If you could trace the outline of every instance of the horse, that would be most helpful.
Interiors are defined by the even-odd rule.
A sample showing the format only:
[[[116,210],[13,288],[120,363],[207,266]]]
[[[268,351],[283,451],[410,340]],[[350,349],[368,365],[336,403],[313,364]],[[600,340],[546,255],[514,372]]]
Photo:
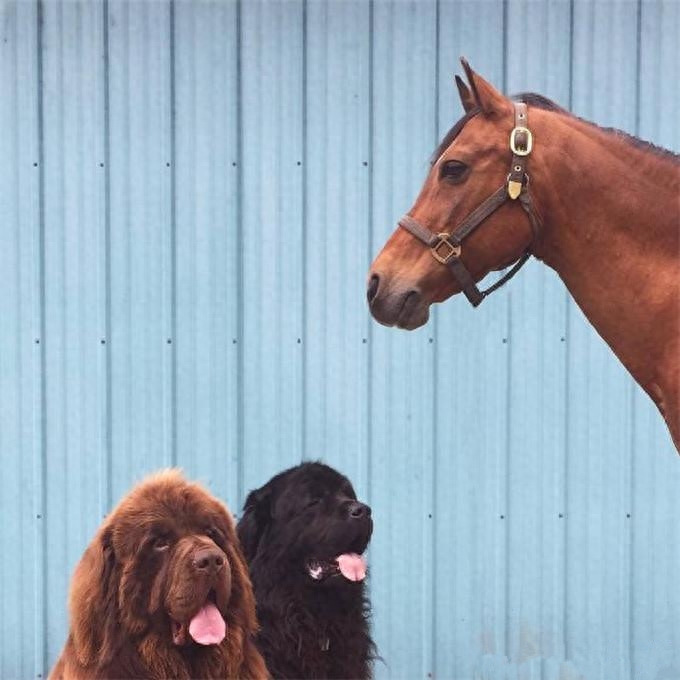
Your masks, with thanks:
[[[556,271],[591,324],[657,406],[665,420],[676,448],[680,453],[680,156],[617,130],[604,128],[575,116],[542,95],[527,93],[508,99],[461,60],[469,84],[455,76],[465,114],[446,135],[433,155],[429,173],[415,202],[372,263],[368,276],[367,295],[371,315],[381,324],[411,330],[427,323],[430,306],[462,291],[474,307],[512,278],[531,255]],[[491,271],[504,269],[515,263],[496,284],[482,292],[476,284]]]

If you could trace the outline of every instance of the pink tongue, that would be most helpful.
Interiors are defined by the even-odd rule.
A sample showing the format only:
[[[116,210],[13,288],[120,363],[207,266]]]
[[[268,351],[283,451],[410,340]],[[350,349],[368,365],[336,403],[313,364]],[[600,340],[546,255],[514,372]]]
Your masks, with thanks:
[[[195,616],[191,620],[189,626],[189,632],[194,641],[200,644],[205,645],[219,644],[224,638],[226,634],[226,624],[217,607],[211,602],[207,602]]]
[[[364,558],[357,554],[351,553],[349,554],[342,554],[336,558],[337,563],[341,572],[348,580],[355,581],[360,581],[364,579],[366,575],[366,564]]]

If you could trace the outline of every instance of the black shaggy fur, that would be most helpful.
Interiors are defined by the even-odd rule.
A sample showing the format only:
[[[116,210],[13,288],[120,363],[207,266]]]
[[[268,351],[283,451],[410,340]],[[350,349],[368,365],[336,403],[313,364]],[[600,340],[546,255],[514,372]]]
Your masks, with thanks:
[[[373,533],[369,507],[357,502],[351,483],[335,470],[320,463],[304,463],[277,475],[262,487],[250,493],[244,507],[244,514],[237,529],[250,569],[256,600],[260,631],[256,643],[273,678],[370,678],[375,649],[369,630],[369,607],[363,581],[353,582],[338,573],[318,581],[311,577],[307,567],[310,560],[332,560],[342,553],[363,553]]]

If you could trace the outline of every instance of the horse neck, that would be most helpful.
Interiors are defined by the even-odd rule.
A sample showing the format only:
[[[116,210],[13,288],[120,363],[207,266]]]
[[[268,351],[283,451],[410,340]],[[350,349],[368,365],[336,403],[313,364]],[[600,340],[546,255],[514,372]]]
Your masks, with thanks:
[[[677,330],[680,317],[680,167],[678,159],[637,146],[628,138],[570,117],[540,111],[536,116],[535,139],[546,139],[545,147],[530,160],[532,192],[545,224],[534,254],[556,270],[589,320],[643,387],[657,378],[649,373],[650,359],[656,357],[660,363],[672,345],[677,350]],[[659,319],[659,325],[650,324],[650,319]]]

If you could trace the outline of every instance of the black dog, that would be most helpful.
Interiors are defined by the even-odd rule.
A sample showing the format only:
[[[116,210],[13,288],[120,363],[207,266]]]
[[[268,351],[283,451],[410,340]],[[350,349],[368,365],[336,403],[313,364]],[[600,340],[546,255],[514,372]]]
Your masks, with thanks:
[[[237,530],[250,569],[256,600],[260,631],[256,642],[273,678],[370,678],[375,648],[369,633],[369,605],[364,593],[365,561],[361,556],[369,542],[373,526],[370,507],[359,502],[349,481],[335,470],[320,463],[304,463],[274,476],[266,485],[249,494]]]

